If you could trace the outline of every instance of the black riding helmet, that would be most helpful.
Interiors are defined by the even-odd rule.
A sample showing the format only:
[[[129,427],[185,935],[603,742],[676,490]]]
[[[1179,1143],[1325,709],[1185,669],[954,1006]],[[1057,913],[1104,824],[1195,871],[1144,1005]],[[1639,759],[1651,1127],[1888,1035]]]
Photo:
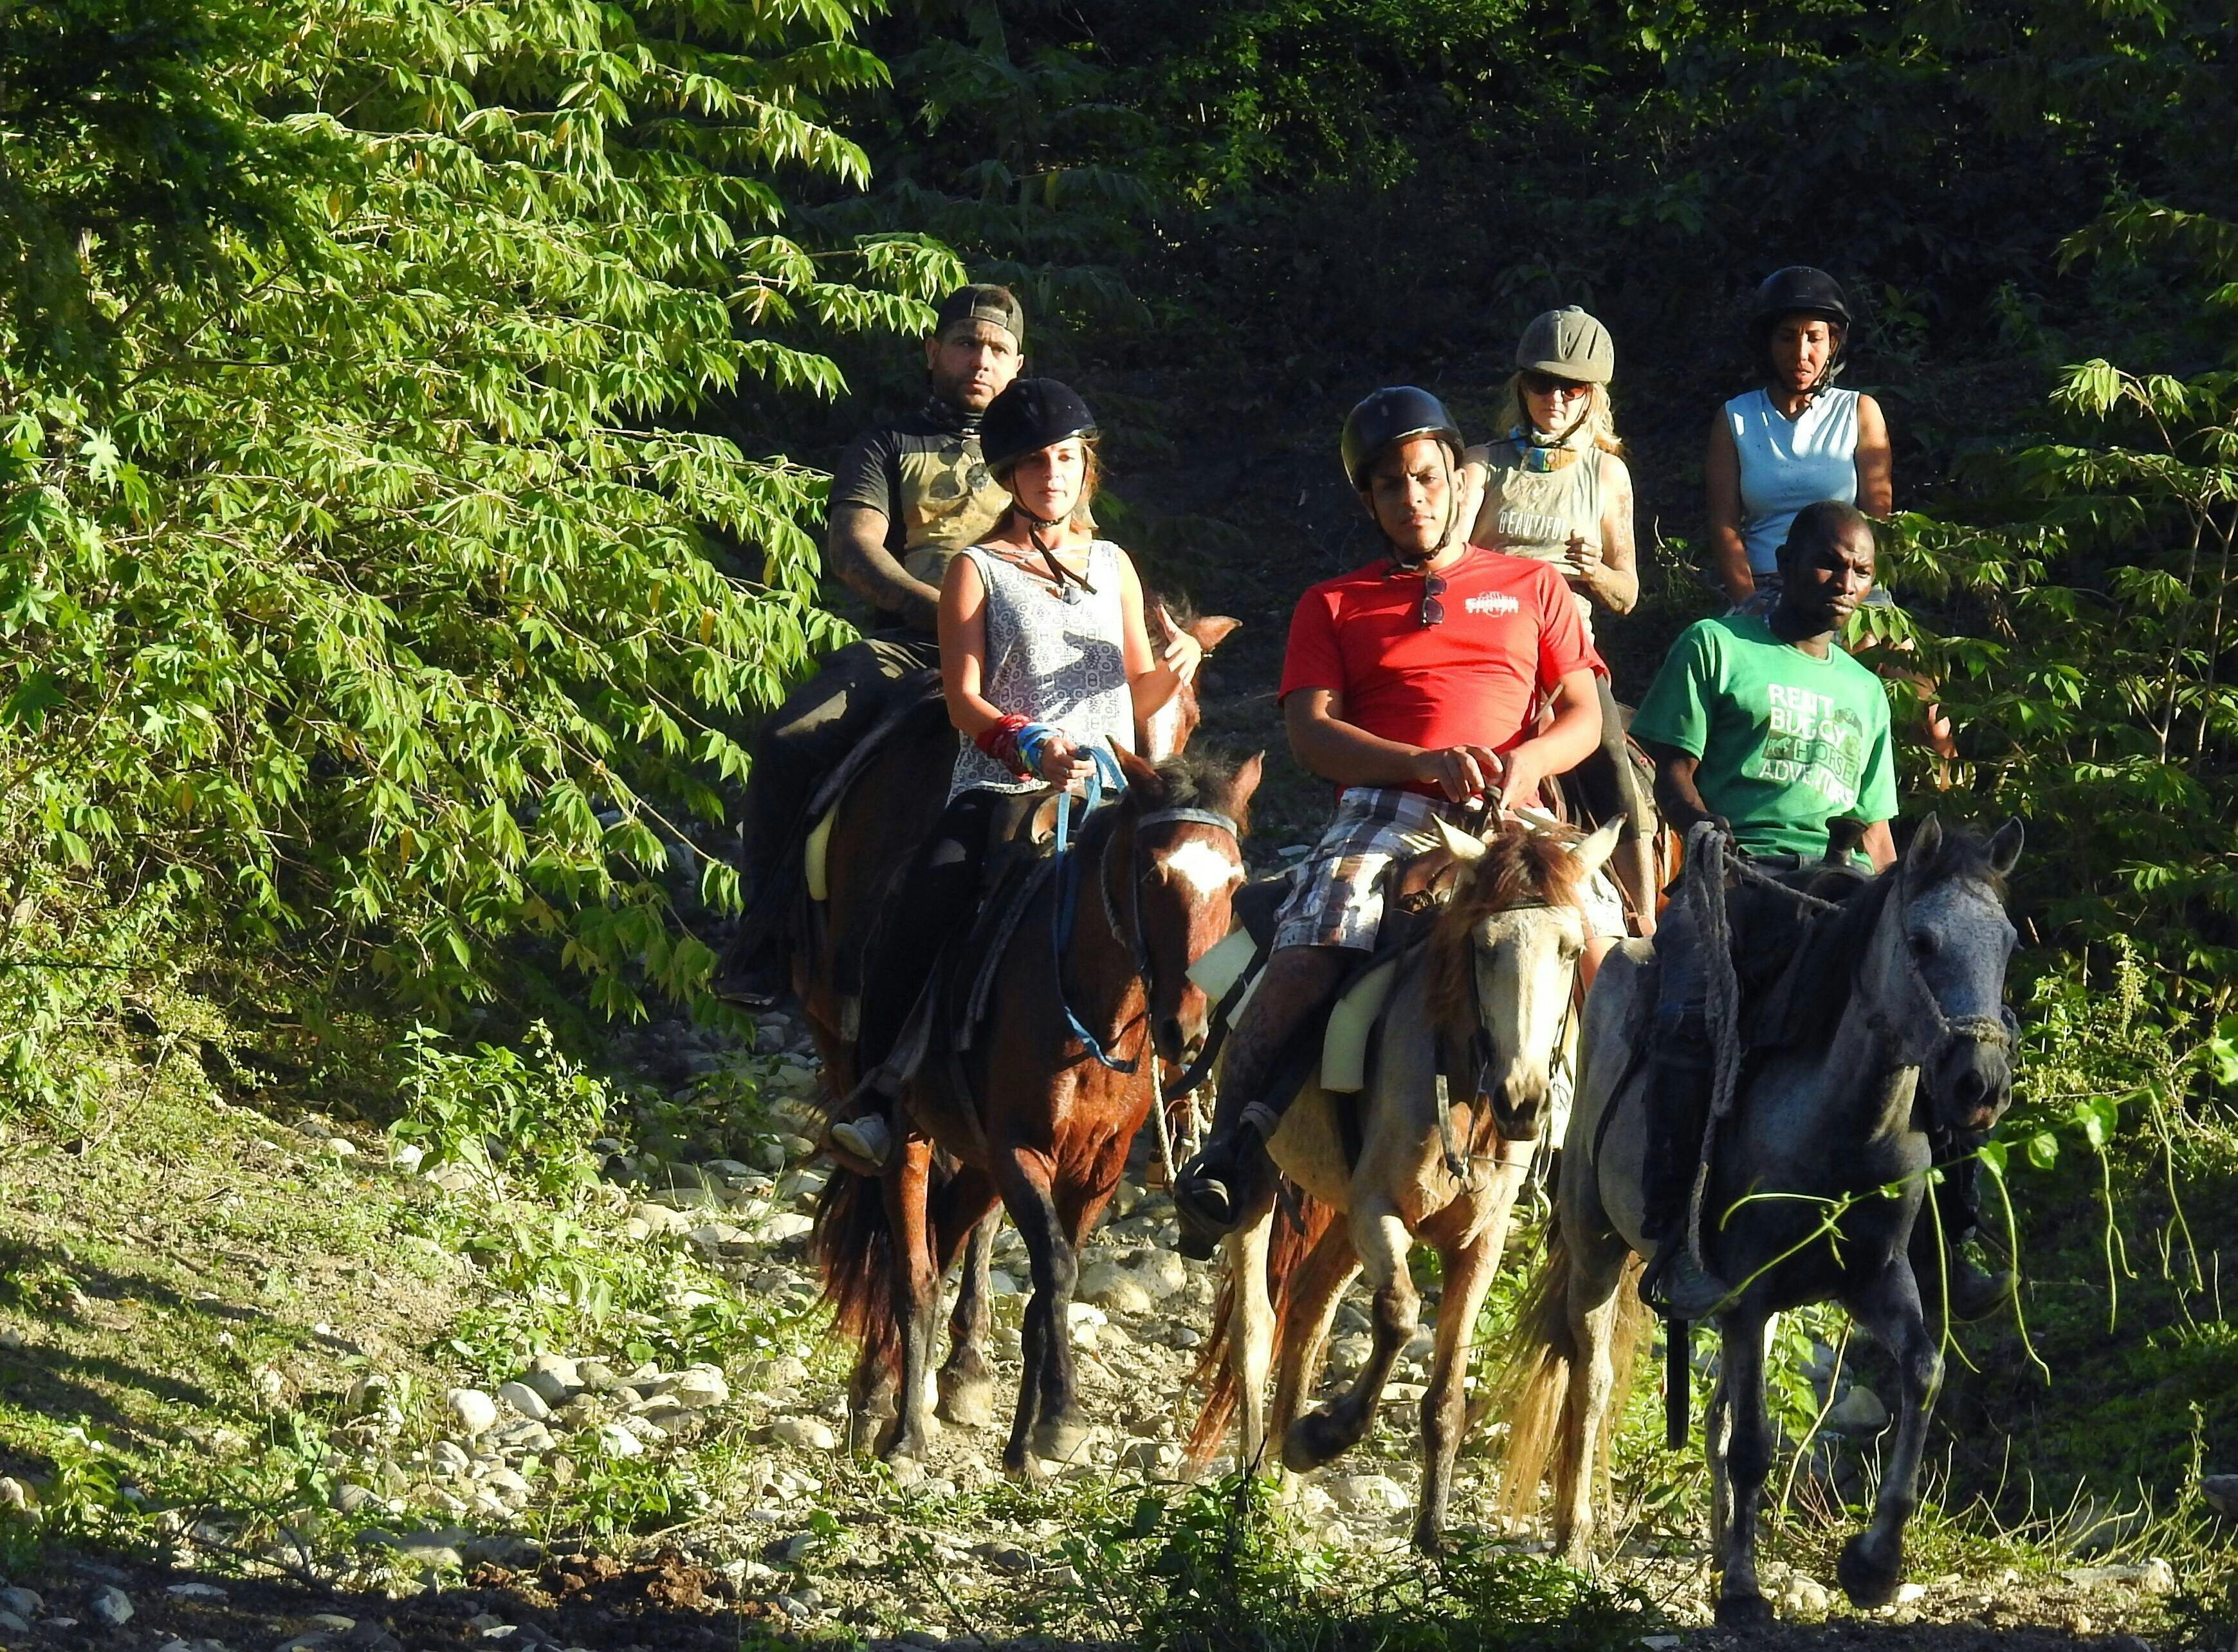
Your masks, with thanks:
[[[1345,472],[1355,491],[1367,491],[1367,472],[1380,455],[1398,442],[1420,435],[1435,435],[1449,448],[1457,465],[1463,460],[1464,440],[1457,425],[1437,396],[1414,386],[1392,386],[1374,391],[1354,408],[1343,426],[1341,449]]]
[[[981,419],[978,433],[983,462],[999,483],[1011,468],[1028,455],[1075,437],[1090,437],[1096,434],[1096,421],[1084,401],[1068,386],[1049,377],[1016,380],[994,399]]]
[[[1751,304],[1749,328],[1751,348],[1760,369],[1764,364],[1772,327],[1783,316],[1798,314],[1821,316],[1837,326],[1840,332],[1824,377],[1830,381],[1844,364],[1859,333],[1843,287],[1827,272],[1810,266],[1788,266],[1773,272],[1759,284]]]

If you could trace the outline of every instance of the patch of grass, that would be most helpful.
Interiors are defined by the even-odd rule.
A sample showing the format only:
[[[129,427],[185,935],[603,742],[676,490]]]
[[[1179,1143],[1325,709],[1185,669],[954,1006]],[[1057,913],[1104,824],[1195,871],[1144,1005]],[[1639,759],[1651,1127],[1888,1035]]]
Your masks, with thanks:
[[[1210,1486],[1139,1496],[1122,1514],[1068,1542],[1064,1552],[1083,1581],[1049,1614],[1053,1629],[1119,1640],[1149,1652],[1491,1652],[1527,1647],[1557,1652],[1613,1652],[1661,1621],[1644,1596],[1591,1580],[1545,1558],[1493,1543],[1466,1543],[1443,1558],[1375,1557],[1308,1544],[1283,1514],[1269,1482],[1235,1478]]]

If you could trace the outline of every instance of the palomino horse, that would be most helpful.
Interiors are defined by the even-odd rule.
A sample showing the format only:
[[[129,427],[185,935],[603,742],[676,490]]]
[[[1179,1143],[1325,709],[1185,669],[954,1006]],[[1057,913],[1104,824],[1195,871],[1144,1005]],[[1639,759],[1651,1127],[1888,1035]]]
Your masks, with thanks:
[[[1992,1126],[2010,1096],[2010,1038],[2003,1013],[2003,975],[2015,934],[2003,909],[2003,880],[2022,850],[2022,826],[2011,820],[1987,839],[1943,833],[1931,817],[1920,826],[1903,859],[1818,922],[1837,925],[1828,950],[1847,967],[1826,980],[1822,1034],[1814,1045],[1768,1052],[1745,1069],[1703,1198],[1700,1232],[1705,1257],[1735,1290],[1718,1321],[1723,1356],[1708,1422],[1720,1626],[1768,1622],[1754,1558],[1755,1519],[1775,1440],[1765,1410],[1765,1333],[1772,1313],[1826,1300],[1838,1301],[1892,1352],[1903,1386],[1898,1425],[1870,1527],[1844,1546],[1837,1577],[1856,1605],[1875,1607],[1893,1598],[1941,1362],[1907,1250],[1930,1162],[1929,1123],[1977,1133]],[[1631,1282],[1652,1245],[1641,1236],[1640,1174],[1647,1142],[1644,1071],[1635,1047],[1656,992],[1652,945],[1631,941],[1606,959],[1587,1001],[1580,1080],[1560,1170],[1554,1242],[1524,1310],[1509,1387],[1510,1442],[1502,1498],[1512,1512],[1526,1513],[1551,1469],[1557,1545],[1573,1565],[1586,1562],[1594,1537],[1593,1489],[1603,1476],[1622,1377],[1646,1324]]]
[[[1024,910],[997,965],[986,1020],[958,1059],[928,1058],[904,1099],[909,1136],[882,1181],[840,1175],[825,1184],[815,1242],[840,1325],[862,1349],[851,1395],[856,1441],[883,1415],[894,1418],[874,1443],[888,1460],[920,1458],[932,1431],[925,1388],[944,1272],[999,1199],[1018,1228],[1030,1254],[1032,1290],[1023,1321],[1023,1378],[1004,1467],[1023,1472],[1028,1453],[1063,1461],[1076,1454],[1087,1432],[1078,1413],[1068,1312],[1076,1274],[1076,1252],[1118,1182],[1130,1144],[1157,1093],[1159,1058],[1181,1064],[1202,1036],[1209,1007],[1187,967],[1229,930],[1232,894],[1244,875],[1240,842],[1261,766],[1256,755],[1234,771],[1193,756],[1152,766],[1120,753],[1128,785],[1120,800],[1090,816],[1070,853],[1074,865],[1044,883]],[[986,1383],[984,1317],[957,1327],[955,1356],[942,1377],[944,1414],[952,1387]],[[1073,870],[1078,892],[1069,937],[1060,955],[1052,957],[1056,906]],[[1109,1059],[1101,1061],[1072,1032],[1069,1015],[1094,1034]],[[936,1166],[937,1149],[956,1168]]]
[[[823,854],[823,899],[807,900],[793,926],[793,981],[826,1073],[825,1094],[833,1098],[851,1096],[861,1078],[855,1058],[856,1006],[864,956],[877,945],[882,919],[943,813],[957,751],[957,735],[937,697],[911,710],[831,808]],[[941,1380],[941,1415],[960,1424],[982,1425],[991,1417],[992,1382],[983,1357],[991,1324],[990,1264],[997,1219],[990,1217],[970,1241],[954,1312],[951,1356]],[[1183,687],[1142,730],[1151,761],[1179,755],[1201,720],[1195,682]],[[1145,603],[1155,643],[1162,647],[1175,630],[1187,630],[1208,655],[1240,623],[1228,616],[1195,616],[1162,600]]]
[[[1402,965],[1381,1021],[1381,1040],[1367,1091],[1359,1097],[1333,1098],[1313,1081],[1289,1107],[1268,1146],[1277,1167],[1304,1191],[1302,1233],[1284,1223],[1279,1244],[1271,1190],[1228,1242],[1229,1277],[1202,1366],[1214,1378],[1189,1452],[1199,1470],[1217,1449],[1231,1415],[1241,1406],[1241,1462],[1255,1469],[1271,1432],[1288,1468],[1303,1472],[1329,1462],[1367,1434],[1394,1359],[1415,1333],[1420,1303],[1407,1262],[1417,1239],[1438,1250],[1444,1280],[1430,1379],[1421,1409],[1426,1469],[1414,1542],[1427,1552],[1440,1548],[1455,1455],[1467,1426],[1464,1383],[1474,1324],[1500,1261],[1506,1228],[1550,1094],[1550,1071],[1586,934],[1578,890],[1606,861],[1619,835],[1613,824],[1580,842],[1508,821],[1487,842],[1438,824],[1457,865],[1453,890],[1421,955]],[[1311,1414],[1299,1415],[1320,1376],[1331,1322],[1345,1287],[1364,1268],[1374,1297],[1373,1351],[1349,1390]],[[1480,1111],[1466,1093],[1446,1100],[1440,1078],[1441,1051],[1447,1071],[1476,1072],[1491,1107]],[[1347,1155],[1342,1109],[1360,1109],[1357,1162]],[[1277,1369],[1272,1412],[1262,1399],[1270,1365]],[[1456,1150],[1466,1158],[1455,1176],[1447,1156]]]

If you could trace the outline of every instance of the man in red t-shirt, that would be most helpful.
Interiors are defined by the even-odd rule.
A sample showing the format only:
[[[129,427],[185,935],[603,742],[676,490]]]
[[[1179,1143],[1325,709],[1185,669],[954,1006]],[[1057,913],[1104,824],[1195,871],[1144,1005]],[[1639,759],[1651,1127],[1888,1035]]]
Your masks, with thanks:
[[[1294,613],[1281,689],[1288,733],[1300,762],[1341,788],[1335,816],[1313,854],[1294,871],[1264,973],[1224,1049],[1213,1136],[1176,1178],[1175,1198],[1195,1249],[1235,1228],[1265,1182],[1265,1147],[1289,1098],[1268,1092],[1284,1049],[1374,940],[1382,912],[1381,872],[1439,813],[1453,818],[1489,788],[1520,804],[1599,746],[1600,711],[1593,677],[1605,669],[1586,637],[1564,581],[1552,566],[1468,545],[1461,492],[1462,436],[1437,398],[1410,386],[1377,390],[1352,411],[1342,436],[1346,472],[1388,542],[1385,559],[1309,588]],[[1528,733],[1542,697],[1553,712],[1544,733]],[[1622,933],[1620,908],[1593,924],[1603,933]]]

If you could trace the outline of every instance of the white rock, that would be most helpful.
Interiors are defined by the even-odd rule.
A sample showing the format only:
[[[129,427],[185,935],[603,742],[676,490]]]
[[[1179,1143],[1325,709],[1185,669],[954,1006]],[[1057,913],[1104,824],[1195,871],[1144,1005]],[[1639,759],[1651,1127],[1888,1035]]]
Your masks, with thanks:
[[[418,1171],[425,1158],[425,1150],[415,1143],[397,1143],[391,1145],[389,1158],[392,1167],[400,1173],[407,1176],[414,1174]]]
[[[0,1606],[26,1619],[36,1618],[42,1615],[45,1609],[43,1598],[33,1590],[20,1587],[0,1588]]]
[[[1783,1616],[1824,1616],[1831,1606],[1831,1596],[1829,1590],[1814,1580],[1800,1574],[1791,1576],[1778,1593],[1778,1604]]]
[[[345,1515],[356,1513],[379,1500],[378,1494],[364,1485],[345,1483],[336,1488],[333,1498],[335,1507]]]
[[[761,1237],[772,1243],[780,1243],[807,1235],[813,1230],[813,1217],[796,1212],[780,1212],[769,1217],[760,1226]]]
[[[1390,1476],[1376,1473],[1331,1476],[1321,1483],[1336,1506],[1350,1513],[1381,1513],[1403,1509],[1409,1504],[1408,1493]]]
[[[688,1214],[668,1204],[641,1202],[630,1207],[629,1217],[632,1221],[643,1224],[647,1232],[652,1235],[687,1235],[696,1224]]]
[[[696,1366],[679,1373],[669,1386],[668,1393],[680,1406],[693,1410],[707,1409],[725,1403],[730,1397],[726,1383],[720,1370],[712,1366]]]
[[[500,1386],[496,1397],[528,1420],[540,1422],[547,1420],[551,1415],[550,1409],[542,1396],[524,1381],[511,1381]]]
[[[1162,1299],[1184,1288],[1189,1284],[1189,1274],[1182,1260],[1175,1252],[1160,1248],[1151,1250],[1137,1259],[1130,1270],[1136,1280],[1153,1298]]]
[[[26,1489],[20,1481],[12,1476],[0,1476],[0,1506],[19,1509],[28,1508],[30,1497]]]
[[[1097,1328],[1108,1323],[1108,1317],[1099,1307],[1080,1300],[1076,1300],[1068,1304],[1068,1321],[1070,1327],[1076,1331],[1083,1328]]]
[[[165,1592],[171,1596],[182,1599],[224,1600],[228,1598],[228,1591],[219,1586],[199,1581],[190,1581],[166,1587]]]
[[[645,1443],[632,1431],[619,1423],[607,1423],[599,1426],[597,1436],[600,1447],[609,1455],[619,1457],[633,1457],[643,1454],[646,1449]]]
[[[1130,1271],[1110,1263],[1098,1263],[1081,1271],[1076,1295],[1112,1312],[1133,1316],[1148,1312],[1152,1305],[1152,1295]]]
[[[564,1357],[546,1353],[538,1355],[520,1380],[534,1391],[549,1405],[560,1403],[584,1386],[577,1362]]]
[[[2130,1586],[2154,1596],[2173,1594],[2178,1581],[2172,1565],[2163,1558],[2155,1557],[2139,1564],[2109,1565],[2066,1569],[2059,1574],[2066,1581],[2083,1587]]]
[[[447,1391],[446,1398],[448,1408],[470,1436],[479,1436],[495,1423],[498,1414],[495,1403],[489,1395],[473,1389],[454,1388]]]
[[[472,1471],[473,1456],[456,1442],[446,1439],[438,1441],[431,1450],[429,1455],[431,1464],[439,1472],[454,1476],[463,1476]]]
[[[827,1452],[836,1449],[837,1438],[833,1430],[822,1421],[811,1417],[789,1416],[778,1418],[771,1426],[771,1436],[780,1442],[803,1450]]]
[[[30,1634],[30,1625],[26,1620],[14,1612],[0,1608],[0,1632],[20,1635]]]
[[[110,1628],[120,1628],[132,1618],[135,1609],[131,1599],[122,1590],[108,1584],[94,1589],[89,1602],[89,1610],[96,1619]]]
[[[577,1377],[583,1389],[601,1394],[609,1391],[618,1385],[620,1379],[610,1365],[600,1360],[591,1359],[576,1362]]]

